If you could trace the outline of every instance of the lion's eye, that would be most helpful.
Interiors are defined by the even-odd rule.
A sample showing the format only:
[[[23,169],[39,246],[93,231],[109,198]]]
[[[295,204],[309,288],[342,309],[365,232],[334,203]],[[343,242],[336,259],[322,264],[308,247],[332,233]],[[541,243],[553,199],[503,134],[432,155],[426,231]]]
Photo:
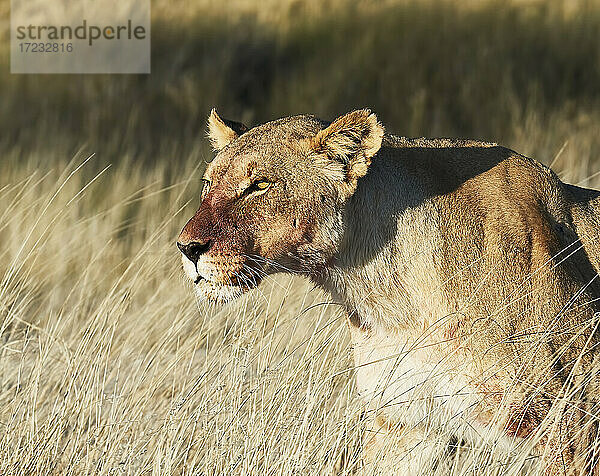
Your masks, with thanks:
[[[267,180],[258,180],[254,182],[246,189],[245,194],[249,194],[255,192],[261,192],[266,190],[273,184]]]
[[[211,181],[207,179],[202,179],[202,186],[201,197],[201,201],[204,200],[204,199],[209,192],[210,190],[211,185]]]
[[[264,181],[258,181],[253,184],[257,190],[264,190],[268,188],[271,184],[270,182]]]

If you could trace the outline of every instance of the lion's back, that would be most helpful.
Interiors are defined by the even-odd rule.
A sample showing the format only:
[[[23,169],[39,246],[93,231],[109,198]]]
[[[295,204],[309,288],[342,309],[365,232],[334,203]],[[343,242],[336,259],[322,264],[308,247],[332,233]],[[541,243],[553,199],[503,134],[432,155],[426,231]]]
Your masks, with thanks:
[[[600,294],[598,233],[600,220],[599,192],[564,184],[550,169],[533,160],[501,147],[470,145],[459,147],[458,159],[464,168],[452,176],[448,169],[456,170],[457,154],[450,160],[452,146],[438,157],[446,185],[430,198],[439,213],[438,229],[443,238],[441,248],[435,252],[438,271],[442,277],[445,294],[456,314],[462,338],[470,338],[472,347],[488,365],[506,364],[506,375],[518,373],[531,376],[530,386],[544,381],[548,391],[560,391],[575,365],[590,368],[592,355],[585,348],[600,344],[600,335],[594,323],[600,310]],[[562,371],[556,374],[558,360]]]

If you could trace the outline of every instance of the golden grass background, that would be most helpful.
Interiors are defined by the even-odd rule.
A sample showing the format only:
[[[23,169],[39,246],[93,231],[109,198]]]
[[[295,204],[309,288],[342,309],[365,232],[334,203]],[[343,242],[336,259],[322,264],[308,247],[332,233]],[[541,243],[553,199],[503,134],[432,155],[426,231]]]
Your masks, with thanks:
[[[253,124],[290,114],[311,113],[330,119],[353,108],[370,106],[392,133],[411,136],[454,136],[493,140],[552,165],[565,181],[600,186],[600,6],[599,1],[412,1],[288,0],[211,2],[153,1],[151,76],[20,76],[8,74],[8,3],[3,0],[0,5],[0,387],[0,474],[325,474],[331,470],[345,447],[353,447],[362,433],[344,319],[330,299],[304,281],[283,276],[270,280],[239,303],[221,308],[197,306],[181,271],[174,238],[197,206],[201,171],[211,156],[204,132],[207,113],[215,105],[223,116]],[[466,474],[495,474],[504,469],[475,460],[460,471]]]

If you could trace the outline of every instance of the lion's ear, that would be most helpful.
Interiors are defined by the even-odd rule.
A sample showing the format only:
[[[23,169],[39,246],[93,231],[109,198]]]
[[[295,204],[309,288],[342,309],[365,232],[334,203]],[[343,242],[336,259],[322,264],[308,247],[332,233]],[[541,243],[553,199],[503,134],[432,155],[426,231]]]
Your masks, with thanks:
[[[249,129],[244,124],[232,121],[221,119],[213,107],[208,119],[208,136],[212,146],[215,151],[219,151],[239,136]]]
[[[332,160],[342,164],[345,173],[347,182],[355,188],[357,180],[366,174],[372,158],[380,149],[385,128],[378,122],[376,115],[367,109],[353,111],[336,119],[326,128],[317,133],[313,140],[312,148],[316,153],[326,155]]]

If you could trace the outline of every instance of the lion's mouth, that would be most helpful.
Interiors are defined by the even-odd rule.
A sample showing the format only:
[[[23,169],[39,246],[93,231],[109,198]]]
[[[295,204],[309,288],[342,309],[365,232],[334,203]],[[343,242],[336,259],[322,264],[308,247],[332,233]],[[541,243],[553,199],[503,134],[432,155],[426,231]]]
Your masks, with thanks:
[[[264,277],[264,269],[254,263],[245,262],[241,259],[220,261],[204,258],[195,264],[182,254],[183,269],[194,287],[196,295],[202,300],[221,302],[227,302],[233,300],[259,285]]]
[[[241,273],[235,273],[220,280],[216,280],[210,279],[198,273],[192,280],[195,285],[204,284],[217,287],[222,286],[227,286],[244,288],[248,288],[250,289],[256,286],[262,279]]]

